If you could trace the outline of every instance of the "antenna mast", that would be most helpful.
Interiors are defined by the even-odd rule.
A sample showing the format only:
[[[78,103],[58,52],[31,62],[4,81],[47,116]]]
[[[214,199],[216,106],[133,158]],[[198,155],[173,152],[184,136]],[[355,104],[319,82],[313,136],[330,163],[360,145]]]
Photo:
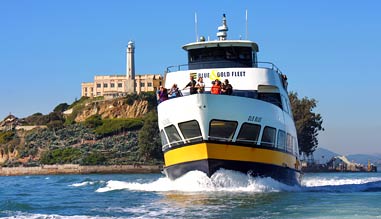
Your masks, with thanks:
[[[248,40],[248,11],[246,8],[246,40]]]
[[[196,41],[197,43],[199,41],[198,36],[198,28],[197,17],[197,13],[195,13],[195,27]]]

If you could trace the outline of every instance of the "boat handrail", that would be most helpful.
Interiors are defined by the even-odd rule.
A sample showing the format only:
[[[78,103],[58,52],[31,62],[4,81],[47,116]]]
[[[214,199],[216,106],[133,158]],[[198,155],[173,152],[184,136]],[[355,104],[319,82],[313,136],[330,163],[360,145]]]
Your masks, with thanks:
[[[260,141],[256,140],[250,140],[240,139],[235,140],[238,142],[252,143],[256,144]]]
[[[283,74],[279,67],[277,67],[274,63],[270,62],[264,62],[260,61],[262,62],[253,62],[253,68],[265,68],[273,70],[279,74],[281,75]],[[183,64],[179,65],[167,66],[165,73],[174,72],[176,71],[189,70],[189,64]],[[214,63],[217,61],[212,61],[210,62],[203,62],[203,64]],[[222,61],[222,63],[226,62],[227,63],[232,63],[229,61]],[[233,67],[231,68],[235,68],[237,67]],[[221,62],[220,60],[219,62]]]
[[[198,136],[190,138],[186,138],[183,140],[176,141],[172,142],[170,142],[162,146],[163,150],[167,150],[165,149],[170,148],[173,146],[182,145],[185,143],[183,142],[188,143],[195,142],[192,140],[196,140],[201,139],[204,137],[201,135],[199,136]]]
[[[227,138],[215,136],[208,136],[208,139],[211,140],[223,141],[230,142],[234,139],[232,138]]]
[[[193,138],[188,138],[184,139],[186,143],[187,142],[192,142],[192,140],[196,140],[201,138],[201,140],[203,136],[201,134],[200,136],[192,137]]]

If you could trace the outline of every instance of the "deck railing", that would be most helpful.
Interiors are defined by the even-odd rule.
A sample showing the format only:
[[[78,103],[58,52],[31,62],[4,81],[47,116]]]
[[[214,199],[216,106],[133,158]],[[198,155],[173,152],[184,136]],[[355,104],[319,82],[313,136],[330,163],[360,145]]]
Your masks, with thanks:
[[[279,74],[282,74],[282,72],[279,67],[277,67],[274,63],[270,62],[253,62],[251,67],[253,68],[265,68],[273,70]],[[189,66],[193,64],[181,64],[183,65],[178,65],[170,66],[166,68],[166,73],[177,71],[181,71],[190,70],[189,67]],[[231,62],[232,61],[218,61],[219,64],[226,64],[226,67],[222,67],[224,68],[228,67]],[[199,64],[201,64],[206,66],[211,65],[216,63],[216,61],[212,61],[214,62],[203,62]],[[232,68],[243,67],[249,67],[251,66],[234,66],[234,65],[230,67]],[[211,67],[206,67],[209,68]]]

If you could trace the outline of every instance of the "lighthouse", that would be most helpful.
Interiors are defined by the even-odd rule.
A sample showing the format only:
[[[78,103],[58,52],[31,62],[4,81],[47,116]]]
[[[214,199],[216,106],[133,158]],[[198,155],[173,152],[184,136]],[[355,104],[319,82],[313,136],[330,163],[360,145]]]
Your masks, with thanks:
[[[126,92],[128,93],[132,93],[136,92],[135,89],[135,70],[134,55],[135,45],[134,47],[134,42],[130,41],[129,40],[128,45],[126,51],[126,76],[127,80],[126,85]]]

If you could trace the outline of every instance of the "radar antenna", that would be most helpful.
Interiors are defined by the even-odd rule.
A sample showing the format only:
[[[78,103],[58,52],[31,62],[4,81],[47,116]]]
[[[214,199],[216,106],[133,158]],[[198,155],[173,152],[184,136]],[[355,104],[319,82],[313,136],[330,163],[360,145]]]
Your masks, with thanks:
[[[227,38],[227,34],[228,28],[226,20],[226,16],[227,15],[223,14],[222,22],[222,26],[219,26],[218,29],[217,36],[219,40],[226,40]]]

